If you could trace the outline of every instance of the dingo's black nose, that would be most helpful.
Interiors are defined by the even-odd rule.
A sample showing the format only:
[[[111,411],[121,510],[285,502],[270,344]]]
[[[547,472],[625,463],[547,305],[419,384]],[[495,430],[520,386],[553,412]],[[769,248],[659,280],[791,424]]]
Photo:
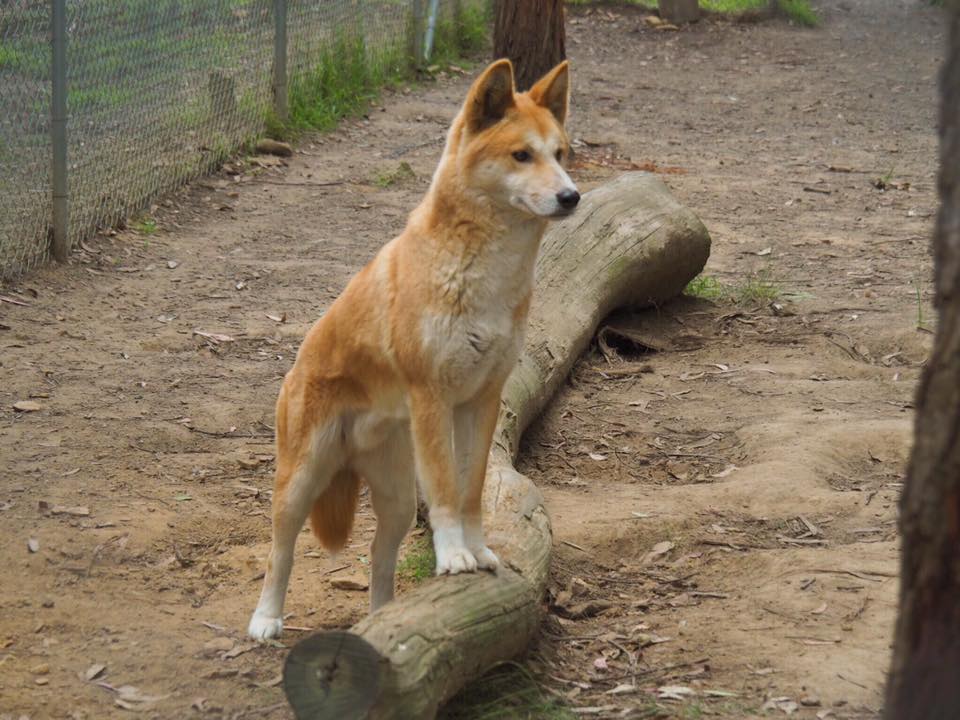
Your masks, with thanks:
[[[572,209],[576,207],[580,199],[580,194],[575,190],[565,189],[557,193],[556,198],[560,206],[565,209]]]

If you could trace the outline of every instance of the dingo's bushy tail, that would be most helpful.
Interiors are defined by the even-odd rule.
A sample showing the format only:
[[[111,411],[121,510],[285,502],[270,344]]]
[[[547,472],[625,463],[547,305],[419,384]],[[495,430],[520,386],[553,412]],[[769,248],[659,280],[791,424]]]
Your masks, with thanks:
[[[322,546],[330,552],[336,552],[344,547],[352,529],[360,490],[360,477],[354,471],[345,469],[335,475],[326,489],[314,503],[310,517],[312,529]]]

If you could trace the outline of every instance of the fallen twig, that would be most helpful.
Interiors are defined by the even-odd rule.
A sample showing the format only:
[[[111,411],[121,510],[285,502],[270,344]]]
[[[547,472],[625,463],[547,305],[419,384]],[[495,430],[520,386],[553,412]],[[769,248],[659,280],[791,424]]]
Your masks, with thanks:
[[[815,568],[807,572],[821,573],[842,574],[849,575],[861,579],[876,582],[883,582],[883,580],[876,578],[896,578],[898,574],[879,571],[854,571],[839,569],[825,569]],[[871,575],[876,577],[870,577]]]
[[[260,180],[260,184],[266,184],[284,186],[322,187],[326,187],[344,185],[351,181],[311,182],[285,181],[274,181],[263,179],[265,180]]]

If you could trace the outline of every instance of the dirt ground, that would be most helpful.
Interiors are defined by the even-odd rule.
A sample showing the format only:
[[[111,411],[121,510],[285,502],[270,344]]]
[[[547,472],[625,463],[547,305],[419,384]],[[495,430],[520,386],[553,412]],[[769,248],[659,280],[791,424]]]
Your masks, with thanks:
[[[633,166],[654,163],[677,196],[703,218],[715,242],[707,271],[738,300],[687,298],[636,317],[657,353],[624,346],[583,358],[549,411],[528,434],[520,467],[544,488],[557,543],[543,640],[527,662],[539,679],[584,717],[876,717],[888,658],[897,586],[896,504],[910,443],[913,390],[931,342],[929,237],[936,208],[935,82],[944,32],[940,12],[915,0],[823,0],[823,27],[804,31],[781,21],[745,24],[706,21],[676,33],[651,30],[637,10],[612,7],[571,12],[568,42],[574,81],[572,129],[581,191]],[[444,134],[471,77],[451,71],[424,86],[389,93],[366,117],[304,142],[289,163],[263,157],[232,165],[154,207],[156,232],[124,231],[90,240],[69,267],[44,269],[5,289],[0,307],[0,563],[0,718],[93,718],[291,717],[278,684],[284,648],[249,644],[243,630],[257,597],[269,536],[273,401],[302,335],[350,277],[400,226],[427,186]],[[348,627],[366,612],[366,593],[334,588],[337,578],[363,576],[372,528],[366,503],[352,544],[334,560],[304,537],[294,570],[285,645],[310,628]],[[33,400],[39,411],[15,412],[14,403]],[[776,308],[756,291],[777,288]]]

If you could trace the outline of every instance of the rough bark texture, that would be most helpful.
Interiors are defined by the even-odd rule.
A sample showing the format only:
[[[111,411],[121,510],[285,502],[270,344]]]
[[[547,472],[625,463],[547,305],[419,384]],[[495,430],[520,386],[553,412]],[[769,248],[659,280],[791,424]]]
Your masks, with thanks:
[[[888,720],[952,720],[960,717],[960,532],[960,3],[954,2],[950,16],[950,43],[942,72],[940,210],[934,241],[936,296],[939,318],[934,347],[919,386],[916,405],[915,441],[901,504],[902,551],[900,604],[885,715]]]
[[[700,19],[700,9],[698,0],[658,0],[658,8],[660,17],[671,23],[680,24],[695,22]]]
[[[497,0],[494,27],[494,59],[508,58],[513,62],[517,89],[521,91],[527,90],[547,71],[566,58],[565,47],[564,9],[562,0]]]
[[[645,173],[631,173],[585,195],[576,214],[553,227],[545,236],[537,268],[537,281],[524,352],[505,388],[484,494],[487,541],[505,564],[497,577],[484,573],[431,579],[357,624],[350,632],[366,641],[382,660],[375,676],[356,670],[364,651],[354,648],[351,657],[343,658],[344,634],[329,634],[327,641],[311,640],[309,652],[291,651],[301,676],[322,677],[318,687],[308,693],[295,686],[288,695],[294,705],[308,706],[311,719],[359,717],[402,720],[432,718],[440,704],[493,665],[521,654],[537,632],[553,537],[542,497],[532,482],[513,468],[522,431],[542,410],[589,343],[600,321],[616,308],[656,304],[678,294],[703,267],[709,255],[710,237],[698,217],[675,201],[659,178]],[[370,705],[349,716],[341,710],[359,696],[357,682],[364,683]]]

